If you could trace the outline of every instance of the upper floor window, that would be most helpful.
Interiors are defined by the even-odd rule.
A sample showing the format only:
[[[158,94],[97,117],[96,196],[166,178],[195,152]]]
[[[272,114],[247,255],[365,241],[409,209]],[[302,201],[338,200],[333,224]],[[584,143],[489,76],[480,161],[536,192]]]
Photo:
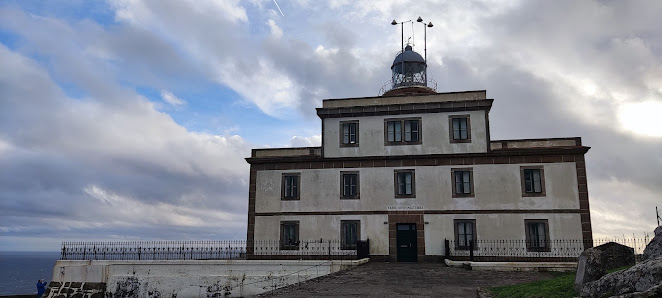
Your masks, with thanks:
[[[300,173],[284,173],[282,176],[282,194],[281,198],[284,200],[298,200],[300,197]]]
[[[341,172],[341,199],[359,199],[359,176],[358,172]]]
[[[455,249],[468,250],[472,244],[474,249],[476,248],[476,228],[474,219],[470,219],[466,220],[454,220],[455,236]]]
[[[527,251],[550,251],[549,238],[549,233],[548,222],[545,218],[545,220],[525,220],[525,223]]]
[[[348,121],[344,122],[340,122],[340,143],[342,147],[347,147],[358,146],[359,141],[358,137],[359,125],[358,121]]]
[[[395,193],[396,197],[404,198],[407,197],[415,197],[415,174],[414,170],[396,170],[395,173]]]
[[[450,135],[450,139],[451,143],[457,143],[470,142],[471,140],[470,118],[469,115],[454,115],[449,117]]]
[[[416,118],[414,119],[387,119],[385,122],[385,132],[386,144],[396,145],[399,144],[420,144],[421,140],[421,118]]]
[[[464,168],[462,169],[452,169],[453,187],[453,197],[466,197],[474,195],[473,186],[473,172],[472,168]]]
[[[299,221],[282,221],[280,227],[280,248],[284,250],[297,250],[299,243]]]
[[[521,167],[522,192],[523,196],[545,196],[544,171],[542,165],[537,167]]]
[[[360,238],[360,221],[350,220],[341,220],[341,249],[346,250],[353,249],[357,249],[357,242]]]

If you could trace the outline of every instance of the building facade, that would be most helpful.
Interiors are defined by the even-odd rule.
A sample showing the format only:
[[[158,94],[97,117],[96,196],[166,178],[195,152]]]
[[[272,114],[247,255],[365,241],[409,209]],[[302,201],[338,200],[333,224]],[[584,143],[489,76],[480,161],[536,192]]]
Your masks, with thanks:
[[[578,137],[545,139],[490,140],[489,113],[493,103],[483,91],[438,93],[420,81],[407,84],[406,64],[421,57],[408,47],[393,61],[393,89],[378,97],[327,99],[316,111],[322,122],[322,147],[255,149],[247,160],[250,164],[250,183],[247,239],[250,243],[261,240],[277,241],[281,251],[297,250],[302,240],[337,239],[341,250],[355,250],[357,240],[369,240],[369,251],[371,256],[403,261],[428,260],[447,253],[443,240],[450,240],[454,250],[467,249],[479,240],[520,240],[526,243],[526,252],[547,251],[557,239],[581,240],[589,247],[592,238],[584,154],[589,150]],[[248,255],[255,253],[249,246]],[[426,71],[419,66],[416,71]]]

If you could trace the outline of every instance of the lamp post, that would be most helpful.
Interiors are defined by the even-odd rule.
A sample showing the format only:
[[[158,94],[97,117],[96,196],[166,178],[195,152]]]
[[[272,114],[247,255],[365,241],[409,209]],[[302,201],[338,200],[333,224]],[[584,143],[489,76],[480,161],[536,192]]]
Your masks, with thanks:
[[[405,70],[404,59],[404,23],[412,22],[411,20],[400,22],[398,22],[394,19],[391,23],[391,25],[394,25],[401,24],[401,70],[403,77],[404,75]]]
[[[433,27],[433,26],[432,22],[424,23],[422,18],[419,16],[417,20],[417,22],[422,23],[424,26],[424,57],[426,65],[427,65],[427,54],[426,37],[426,33],[427,27]]]
[[[401,24],[401,51],[404,52],[404,33],[404,23],[412,22],[411,20],[400,22],[398,22],[394,19],[391,23],[391,25],[394,25]]]

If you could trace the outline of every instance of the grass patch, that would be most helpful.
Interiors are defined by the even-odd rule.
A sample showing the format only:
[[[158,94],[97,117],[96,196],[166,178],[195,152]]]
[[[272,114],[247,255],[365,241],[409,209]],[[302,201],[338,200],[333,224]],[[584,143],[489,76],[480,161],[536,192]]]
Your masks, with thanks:
[[[494,287],[488,289],[495,298],[554,298],[577,297],[578,293],[574,290],[575,272],[569,273],[554,273],[555,276],[551,279],[513,285]],[[607,272],[611,273],[624,270],[629,268],[632,266],[626,266],[610,270]]]
[[[555,273],[555,277],[551,279],[538,281],[527,283],[506,286],[502,286],[490,288],[489,290],[496,298],[505,297],[552,298],[577,297],[577,294],[574,289],[575,272],[570,273]]]
[[[617,268],[610,270],[607,271],[608,274],[611,273],[624,270],[629,268],[633,266],[632,265],[628,265],[626,266],[625,266]]]

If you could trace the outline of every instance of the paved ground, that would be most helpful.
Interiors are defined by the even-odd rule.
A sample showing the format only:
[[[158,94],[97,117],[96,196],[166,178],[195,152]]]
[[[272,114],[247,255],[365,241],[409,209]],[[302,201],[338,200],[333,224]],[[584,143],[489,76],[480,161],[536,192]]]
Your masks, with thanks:
[[[439,263],[386,263],[376,262],[364,264],[349,270],[329,275],[297,285],[293,285],[273,292],[263,294],[257,297],[401,297],[476,297],[476,288],[519,283],[551,278],[553,274],[542,272],[502,272],[472,271],[456,268],[451,268]]]

